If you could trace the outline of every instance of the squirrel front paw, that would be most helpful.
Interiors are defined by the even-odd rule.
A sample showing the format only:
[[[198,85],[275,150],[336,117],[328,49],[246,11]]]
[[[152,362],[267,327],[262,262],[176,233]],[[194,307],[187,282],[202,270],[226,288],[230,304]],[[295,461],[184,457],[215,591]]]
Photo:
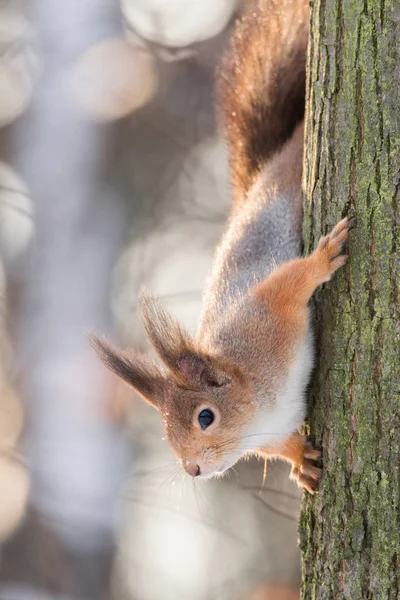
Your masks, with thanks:
[[[317,489],[323,471],[313,463],[321,457],[321,453],[313,447],[306,437],[298,432],[295,432],[282,443],[275,446],[269,445],[259,449],[257,453],[262,456],[278,457],[290,463],[292,467],[290,478],[298,483],[299,487],[303,487],[313,494]]]
[[[355,226],[356,220],[354,217],[346,217],[340,221],[328,235],[321,238],[317,247],[313,254],[311,255],[315,262],[315,271],[322,283],[330,280],[335,271],[346,263],[348,259],[348,255],[344,255],[340,254],[342,247],[348,236],[350,229]]]
[[[319,482],[322,475],[322,470],[314,465],[314,462],[321,457],[321,453],[313,448],[310,442],[306,441],[304,437],[303,450],[301,458],[299,457],[298,461],[292,463],[292,468],[290,478],[298,483],[299,487],[302,487],[312,494],[314,494],[318,488]]]

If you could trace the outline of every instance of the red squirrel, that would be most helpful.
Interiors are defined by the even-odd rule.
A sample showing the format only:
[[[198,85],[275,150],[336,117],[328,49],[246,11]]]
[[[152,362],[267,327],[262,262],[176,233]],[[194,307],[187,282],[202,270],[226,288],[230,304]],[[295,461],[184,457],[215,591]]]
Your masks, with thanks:
[[[93,345],[107,367],[131,386],[161,413],[168,443],[187,473],[192,476],[208,477],[225,472],[244,456],[253,454],[284,459],[292,464],[291,477],[311,493],[317,489],[321,471],[314,463],[321,456],[299,432],[306,411],[305,392],[313,363],[313,351],[308,302],[317,287],[330,279],[336,270],[347,262],[341,250],[353,221],[346,217],[324,238],[310,256],[301,258],[301,192],[305,90],[305,63],[309,29],[309,9],[307,0],[260,0],[237,24],[229,49],[218,71],[217,98],[228,147],[232,182],[233,204],[228,226],[218,249],[206,291],[197,335],[193,338],[164,309],[158,299],[143,296],[142,305],[145,330],[163,366],[131,350],[121,350],[98,338],[93,337]]]

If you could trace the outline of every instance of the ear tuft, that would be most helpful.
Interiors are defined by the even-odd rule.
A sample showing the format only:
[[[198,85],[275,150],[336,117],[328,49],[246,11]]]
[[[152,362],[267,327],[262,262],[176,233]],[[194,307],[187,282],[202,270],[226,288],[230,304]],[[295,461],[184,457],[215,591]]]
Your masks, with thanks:
[[[166,311],[158,298],[152,297],[142,293],[141,297],[141,301],[144,325],[151,344],[158,355],[163,362],[175,375],[179,375],[178,360],[182,355],[193,352],[193,341],[189,334]]]
[[[119,349],[108,342],[94,335],[90,335],[90,340],[92,346],[101,360],[107,367],[110,370],[136,390],[146,401],[156,407],[162,404],[167,385],[167,381],[161,370],[150,360],[146,356],[127,350]]]
[[[172,373],[175,379],[183,384],[202,385],[217,387],[225,385],[231,381],[225,374],[225,369],[197,349],[191,337],[165,310],[158,299],[142,293],[141,299],[144,323],[147,334],[155,350],[160,358]]]

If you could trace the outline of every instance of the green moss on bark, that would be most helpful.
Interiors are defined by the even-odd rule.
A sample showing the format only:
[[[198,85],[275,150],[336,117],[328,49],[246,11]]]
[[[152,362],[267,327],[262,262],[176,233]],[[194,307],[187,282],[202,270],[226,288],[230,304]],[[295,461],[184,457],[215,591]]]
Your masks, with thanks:
[[[400,521],[399,459],[400,439],[400,259],[399,248],[400,212],[398,203],[400,186],[400,56],[399,52],[400,4],[386,0],[317,0],[313,3],[309,63],[309,73],[306,130],[304,227],[305,249],[311,252],[320,235],[326,232],[343,216],[355,212],[359,224],[351,236],[349,264],[328,284],[315,295],[315,317],[317,363],[310,394],[310,426],[317,444],[323,447],[324,474],[320,494],[304,501],[299,531],[303,553],[303,599],[397,600],[400,592],[400,564],[399,559]]]

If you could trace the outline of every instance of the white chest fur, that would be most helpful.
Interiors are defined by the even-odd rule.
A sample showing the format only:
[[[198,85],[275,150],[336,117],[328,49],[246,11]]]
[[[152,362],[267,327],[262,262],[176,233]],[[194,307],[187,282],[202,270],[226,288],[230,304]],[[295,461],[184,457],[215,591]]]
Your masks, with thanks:
[[[260,408],[247,430],[243,434],[239,450],[242,454],[283,440],[298,429],[304,419],[306,405],[305,392],[313,365],[313,351],[311,337],[310,335],[306,342],[299,348],[286,376],[283,384],[277,393],[273,406],[266,404]]]

